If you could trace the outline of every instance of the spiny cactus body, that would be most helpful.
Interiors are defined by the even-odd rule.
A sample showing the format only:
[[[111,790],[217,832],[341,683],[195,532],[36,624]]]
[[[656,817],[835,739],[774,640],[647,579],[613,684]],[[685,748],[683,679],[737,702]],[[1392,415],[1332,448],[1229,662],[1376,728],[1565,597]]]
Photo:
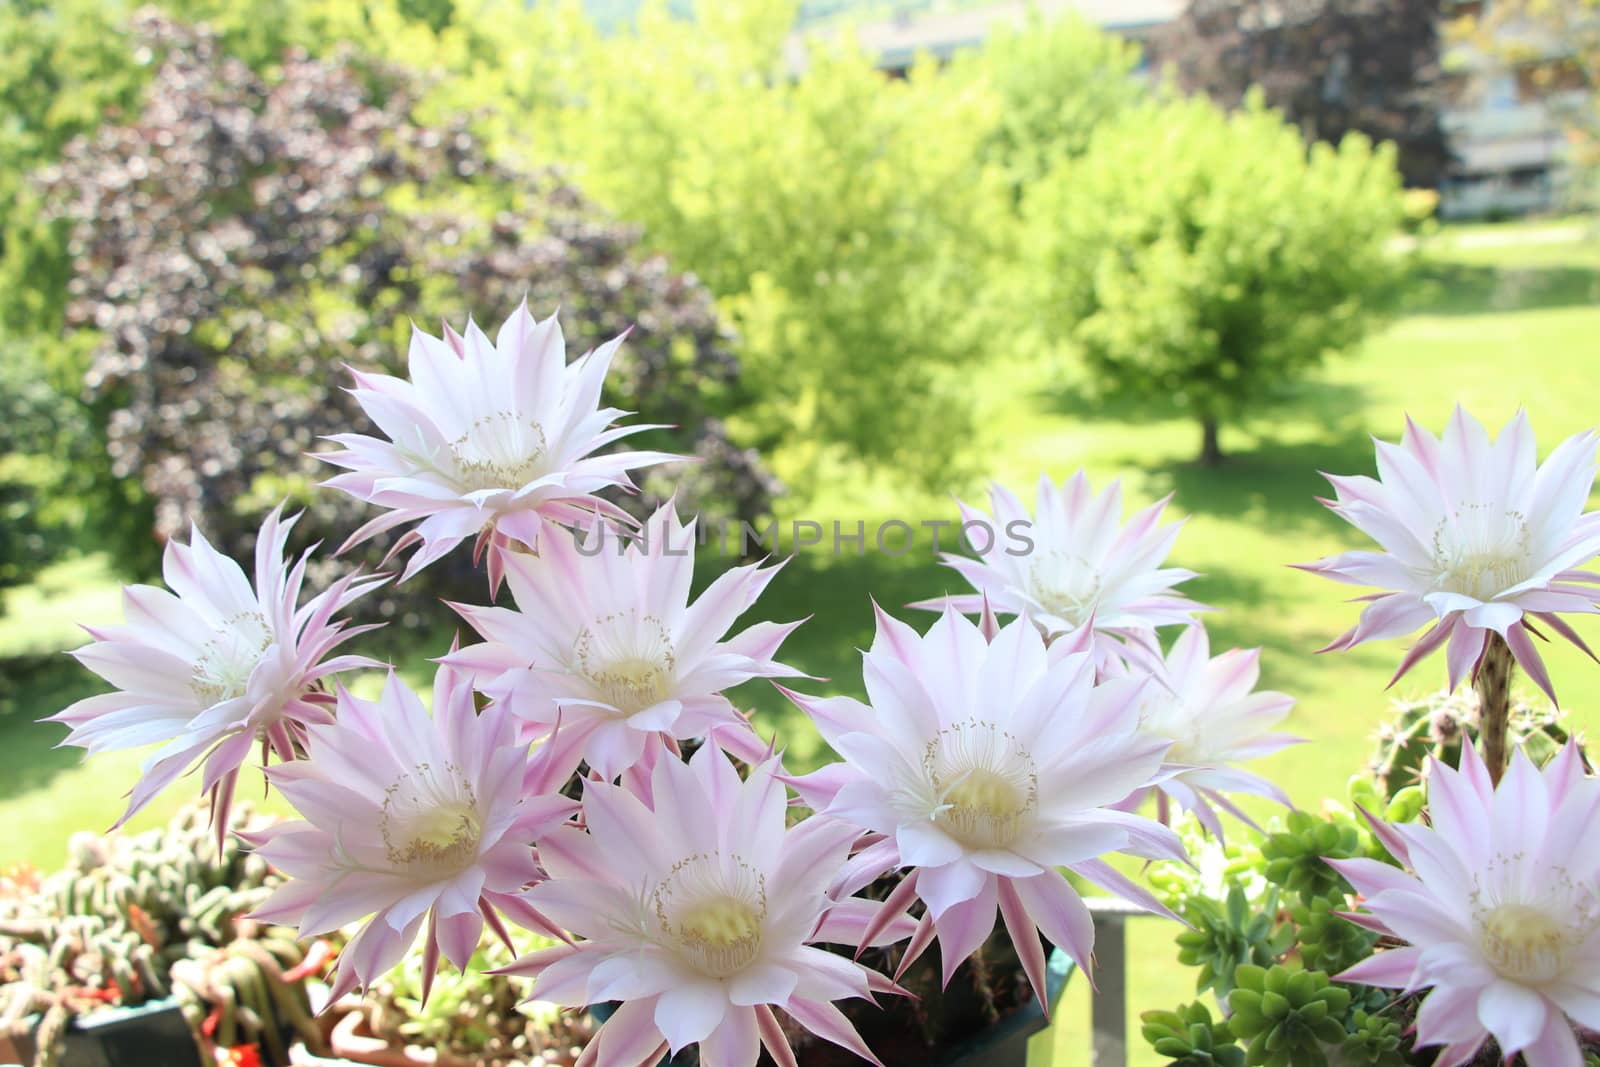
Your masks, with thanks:
[[[258,949],[244,945],[264,936],[262,926],[240,918],[262,904],[279,880],[262,859],[241,849],[230,837],[219,856],[204,806],[182,810],[166,827],[134,835],[74,834],[65,868],[41,878],[7,880],[9,891],[0,897],[0,1025],[17,1029],[29,1015],[43,1016],[34,1037],[39,1049],[35,1067],[51,1067],[59,1054],[60,1040],[72,1018],[108,1006],[136,1006],[177,992],[194,1026],[218,1011],[247,1042],[270,1030],[261,1050],[270,1064],[289,1062],[276,1040],[280,1031],[310,1024],[303,986],[284,984],[280,974],[304,957],[289,931],[267,936]],[[236,809],[231,825],[240,829],[254,821],[247,807]],[[256,1017],[241,1028],[237,1015],[246,1008]]]
[[[1463,687],[1454,692],[1438,692],[1416,700],[1395,700],[1390,717],[1377,732],[1368,768],[1384,797],[1392,799],[1402,789],[1419,783],[1429,755],[1449,765],[1458,766],[1463,736],[1473,743],[1477,741],[1479,697],[1471,687]],[[1519,696],[1513,697],[1508,736],[1513,745],[1524,747],[1535,763],[1541,766],[1567,743],[1570,735],[1562,724],[1563,713],[1548,705],[1531,703]]]

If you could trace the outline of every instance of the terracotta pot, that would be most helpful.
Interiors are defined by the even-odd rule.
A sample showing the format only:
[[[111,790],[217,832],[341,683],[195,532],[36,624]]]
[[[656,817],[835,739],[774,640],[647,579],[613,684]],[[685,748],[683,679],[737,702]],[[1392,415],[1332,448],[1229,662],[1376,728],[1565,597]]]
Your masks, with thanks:
[[[396,1048],[384,1039],[373,1035],[363,1012],[356,1010],[347,1013],[333,1026],[329,1034],[328,1043],[333,1055],[329,1057],[316,1056],[297,1046],[291,1057],[293,1063],[307,1067],[354,1067],[359,1064],[368,1067],[473,1067],[469,1061],[441,1054],[433,1050],[408,1047]]]

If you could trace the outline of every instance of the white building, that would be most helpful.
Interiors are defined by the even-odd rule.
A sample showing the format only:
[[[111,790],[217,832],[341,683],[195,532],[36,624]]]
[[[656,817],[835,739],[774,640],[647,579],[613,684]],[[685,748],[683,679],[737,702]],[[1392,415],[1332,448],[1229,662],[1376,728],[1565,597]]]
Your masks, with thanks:
[[[1551,93],[1537,89],[1531,74],[1543,61],[1539,57],[1559,54],[1559,42],[1542,42],[1530,30],[1512,25],[1500,28],[1501,36],[1530,58],[1515,66],[1464,41],[1452,43],[1445,53],[1445,66],[1451,80],[1449,99],[1440,116],[1457,160],[1441,191],[1441,213],[1451,218],[1557,210],[1567,202],[1566,136],[1560,116],[1566,109],[1595,105],[1587,92],[1577,89]],[[1481,14],[1492,0],[1474,0],[1452,4],[1457,14]]]
[[[1551,100],[1538,97],[1527,78],[1462,44],[1447,49],[1446,66],[1452,81],[1441,119],[1457,159],[1441,188],[1440,213],[1448,218],[1557,210],[1565,201],[1565,139]],[[959,50],[981,44],[996,27],[1022,25],[1031,9],[1049,16],[1074,12],[1107,30],[1140,40],[1181,14],[1186,0],[1006,0],[991,3],[963,4],[930,0],[906,0],[885,17],[883,4],[869,6],[870,15],[852,14],[860,7],[849,0],[817,0],[804,6],[803,32],[826,31],[830,23],[846,18],[863,45],[876,54],[883,69],[902,70],[922,52],[943,59]],[[790,57],[796,67],[804,66],[804,53],[798,34]],[[1553,101],[1557,106],[1585,100],[1576,92],[1571,99]]]
[[[878,55],[881,67],[897,70],[909,67],[917,55],[925,53],[944,60],[961,49],[980,45],[994,29],[1004,26],[1021,26],[1033,10],[1048,17],[1074,12],[1106,30],[1137,39],[1178,16],[1184,8],[1184,0],[1016,0],[960,6],[935,4],[930,0],[915,0],[897,5],[889,17],[858,17],[852,24],[862,45]],[[810,31],[850,14],[850,4],[837,2],[827,5],[803,5],[802,28]],[[807,12],[824,6],[830,9],[827,14]]]

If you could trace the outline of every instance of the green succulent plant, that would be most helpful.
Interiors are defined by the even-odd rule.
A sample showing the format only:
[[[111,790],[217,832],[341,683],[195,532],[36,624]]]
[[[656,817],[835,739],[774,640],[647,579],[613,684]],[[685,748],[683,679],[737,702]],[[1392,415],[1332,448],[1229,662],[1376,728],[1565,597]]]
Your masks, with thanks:
[[[136,834],[73,834],[65,868],[40,878],[32,891],[0,900],[0,1021],[35,1012],[42,1016],[37,1036],[39,1067],[55,1064],[64,1030],[73,1017],[114,1005],[132,1006],[174,995],[194,1029],[216,1009],[216,1033],[224,1044],[261,1041],[265,1063],[287,1064],[287,1052],[277,1038],[288,1030],[317,1043],[320,1039],[303,983],[282,980],[306,955],[291,929],[266,926],[243,917],[264,903],[282,878],[229,834],[219,854],[204,805],[183,808],[167,826]],[[244,829],[255,821],[247,804],[235,807],[230,825]]]
[[[1347,884],[1341,875],[1325,862],[1326,857],[1340,859],[1366,855],[1369,850],[1367,836],[1349,813],[1336,813],[1328,817],[1318,817],[1304,811],[1293,811],[1287,816],[1287,829],[1268,836],[1261,846],[1261,855],[1266,862],[1265,877],[1272,883],[1307,900],[1340,896],[1349,891]]]
[[[1186,901],[1181,913],[1192,928],[1180,932],[1176,939],[1179,962],[1198,968],[1196,989],[1199,993],[1211,988],[1219,998],[1225,998],[1234,987],[1234,974],[1240,964],[1271,965],[1291,945],[1294,931],[1286,926],[1276,927],[1278,891],[1271,890],[1263,908],[1253,908],[1240,885],[1233,884],[1222,903],[1199,896]]]
[[[1373,778],[1365,774],[1358,774],[1350,778],[1347,784],[1347,794],[1350,804],[1390,823],[1412,822],[1419,819],[1425,807],[1426,797],[1424,788],[1420,785],[1407,785],[1391,796],[1381,792]]]
[[[258,1045],[263,1064],[286,1065],[291,1062],[285,1035],[299,1039],[315,1050],[322,1043],[305,984],[285,977],[305,958],[292,927],[266,926],[247,919],[234,919],[235,938],[203,955],[175,960],[170,971],[175,997],[192,1029],[200,1031],[205,1020],[214,1020],[216,1044],[223,1049],[239,1045]]]
[[[1289,911],[1296,928],[1294,936],[1300,960],[1306,968],[1335,974],[1368,957],[1377,939],[1375,934],[1349,921],[1337,913],[1346,907],[1343,901],[1318,898],[1296,904]]]
[[[1214,1020],[1204,1004],[1196,1002],[1181,1006],[1175,1011],[1151,1011],[1143,1013],[1141,1032],[1157,1053],[1174,1061],[1175,1067],[1245,1067],[1245,1051],[1235,1043],[1234,1036],[1227,1022],[1223,1020]]]
[[[1236,1038],[1245,1042],[1246,1064],[1267,1067],[1327,1067],[1327,1048],[1342,1045],[1347,1035],[1343,1021],[1350,1005],[1350,990],[1330,983],[1326,973],[1275,965],[1269,969],[1247,963],[1236,970],[1235,988],[1228,998],[1231,1031]]]
[[[1374,1067],[1403,1067],[1406,1061],[1402,1050],[1403,1032],[1401,1024],[1393,1019],[1357,1009],[1352,1011],[1348,1022],[1347,1033],[1340,1047],[1340,1056],[1344,1064]]]

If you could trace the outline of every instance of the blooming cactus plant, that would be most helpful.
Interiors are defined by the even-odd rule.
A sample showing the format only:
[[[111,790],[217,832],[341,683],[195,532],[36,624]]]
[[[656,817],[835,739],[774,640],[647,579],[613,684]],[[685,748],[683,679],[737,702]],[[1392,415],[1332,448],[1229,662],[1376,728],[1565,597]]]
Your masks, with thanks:
[[[116,688],[115,692],[84,698],[51,718],[73,728],[66,741],[92,753],[165,742],[146,762],[119,826],[204,756],[203,790],[212,794],[213,822],[222,833],[240,769],[258,742],[264,755],[290,760],[303,753],[308,726],[332,721],[324,680],[353,667],[378,665],[363,656],[328,657],[336,647],[370,627],[350,627],[333,617],[382,580],[348,575],[301,606],[299,599],[307,557],[290,566],[283,555],[294,518],[284,521],[276,510],[263,523],[257,540],[254,587],[238,564],[217,552],[195,528],[189,545],[168,543],[163,570],[170,592],[145,585],[124,588],[125,626],[88,628],[93,640],[73,655]]]
[[[592,779],[583,786],[587,832],[568,826],[541,839],[540,856],[549,876],[529,891],[528,898],[583,940],[542,950],[514,963],[507,972],[537,975],[532,997],[578,1006],[619,999],[623,1006],[600,1029],[594,1063],[644,1064],[696,1042],[706,1067],[741,1067],[755,1062],[762,1044],[778,1059],[789,1052],[773,1009],[781,1009],[803,1027],[876,1063],[876,1059],[832,1002],[893,987],[850,960],[813,946],[815,941],[865,945],[869,923],[893,940],[907,936],[871,919],[888,904],[836,899],[829,893],[857,834],[847,823],[815,818],[785,829],[786,793],[772,759],[753,767],[744,780],[720,750],[708,744],[686,764],[673,759],[656,762],[648,802],[627,788]]]
[[[1572,1024],[1600,1030],[1600,809],[1600,780],[1585,777],[1577,747],[1570,744],[1540,773],[1520,751],[1498,790],[1474,749],[1463,747],[1460,771],[1437,764],[1429,770],[1431,826],[1373,824],[1375,833],[1409,871],[1366,858],[1330,861],[1364,897],[1362,913],[1351,918],[1405,945],[1379,952],[1337,977],[1370,985],[1428,991],[1417,1015],[1417,1044],[1444,1046],[1436,1063],[1447,1067],[1470,1062],[1492,1035],[1504,1058],[1520,1052],[1530,1067],[1560,1067],[1583,1062]]]
[[[913,606],[978,613],[986,603],[995,612],[1028,616],[1047,637],[1087,628],[1093,633],[1097,662],[1112,662],[1130,650],[1150,650],[1158,626],[1188,623],[1202,607],[1175,591],[1175,586],[1195,576],[1190,570],[1162,566],[1180,531],[1180,524],[1158,525],[1168,500],[1151,503],[1122,525],[1122,492],[1117,481],[1096,494],[1081,470],[1059,488],[1044,474],[1038,482],[1036,512],[1031,515],[1013,492],[1001,485],[991,487],[992,515],[959,501],[965,538],[977,559],[946,553],[946,562],[971,584],[976,592],[931,599]]]
[[[478,714],[472,693],[448,667],[437,673],[431,717],[415,693],[391,673],[377,702],[362,701],[341,690],[336,722],[311,728],[314,759],[275,769],[268,777],[304,818],[280,824],[250,839],[264,857],[294,878],[256,912],[261,919],[298,923],[303,937],[329,933],[357,918],[371,916],[340,956],[334,992],[365,986],[397,964],[426,923],[424,987],[430,982],[439,953],[462,968],[476,948],[486,920],[502,913],[534,929],[551,930],[550,924],[530,908],[521,891],[539,874],[528,843],[564,822],[577,805],[552,789],[527,790],[527,754],[505,706],[491,706]]]
[[[1384,551],[1355,550],[1304,565],[1305,569],[1344,583],[1386,590],[1371,595],[1356,625],[1329,645],[1327,650],[1345,650],[1367,641],[1401,636],[1429,626],[1399,663],[1395,680],[1442,645],[1451,689],[1471,675],[1483,698],[1485,758],[1492,780],[1498,781],[1506,764],[1505,740],[1512,664],[1518,664],[1555,701],[1555,689],[1534,640],[1543,625],[1589,653],[1588,646],[1561,615],[1600,613],[1600,575],[1580,568],[1600,552],[1600,513],[1583,513],[1596,471],[1596,433],[1582,433],[1563,442],[1540,467],[1527,414],[1519,412],[1492,443],[1481,423],[1459,406],[1440,438],[1408,419],[1401,445],[1377,442],[1378,478],[1329,476],[1337,498],[1324,504],[1376,540]]]
[[[433,562],[468,537],[481,537],[488,552],[492,585],[512,544],[534,549],[548,521],[578,522],[597,512],[625,521],[626,515],[595,495],[600,489],[632,485],[628,471],[680,457],[652,452],[594,453],[614,441],[653,428],[647,425],[612,426],[621,410],[599,407],[602,385],[621,336],[569,364],[558,318],[536,322],[524,302],[500,328],[493,342],[472,322],[463,336],[446,325],[442,339],[415,329],[409,356],[410,380],[355,371],[355,398],[389,441],[358,434],[337,434],[331,439],[342,447],[321,457],[348,470],[325,483],[387,510],[350,536],[349,546],[410,521],[418,523],[396,548],[416,544],[401,579]]]
[[[916,893],[927,906],[923,921],[937,931],[945,980],[990,935],[998,909],[1038,996],[1044,997],[1044,961],[1033,927],[1087,969],[1093,945],[1092,922],[1083,900],[1059,870],[1064,867],[1162,911],[1101,858],[1110,852],[1180,860],[1184,854],[1174,834],[1156,822],[1115,810],[1115,804],[1160,778],[1169,741],[1139,733],[1138,702],[1147,679],[1124,677],[1097,684],[1087,641],[1049,646],[1027,618],[986,634],[951,608],[923,636],[879,611],[877,636],[862,668],[871,706],[846,697],[815,699],[791,694],[845,761],[794,782],[813,808],[885,838],[874,850],[884,868],[910,866],[916,873],[901,884],[901,897]]]
[[[721,691],[756,677],[792,676],[798,673],[771,658],[798,624],[759,623],[728,638],[726,631],[753,604],[778,568],[746,565],[724,573],[691,603],[695,522],[681,523],[670,500],[646,523],[639,539],[623,540],[605,526],[589,526],[579,539],[556,537],[536,556],[514,556],[507,562],[507,577],[518,610],[462,605],[456,608],[486,641],[453,653],[448,661],[476,674],[480,690],[524,720],[533,739],[551,738],[550,759],[562,761],[569,772],[583,762],[608,781],[637,765],[650,766],[660,745],[716,733],[718,741],[748,760],[760,760],[763,744]]]
[[[259,914],[313,935],[359,923],[336,968],[336,993],[371,985],[421,941],[424,994],[441,957],[464,968],[485,928],[507,941],[513,924],[555,939],[501,972],[532,979],[532,996],[570,1006],[616,1005],[580,1062],[608,1067],[648,1067],[692,1044],[707,1067],[797,1063],[786,1035],[804,1030],[878,1063],[838,1003],[904,994],[896,981],[919,955],[936,945],[945,982],[1002,924],[1035,993],[1044,999],[1045,940],[1091,970],[1094,928],[1072,874],[1157,913],[1167,908],[1107,857],[1185,861],[1181,838],[1137,809],[1152,792],[1176,801],[1220,839],[1215,807],[1241,815],[1229,792],[1288,799],[1266,779],[1233,766],[1293,740],[1271,731],[1293,701],[1257,687],[1256,651],[1212,653],[1195,604],[1174,590],[1191,572],[1163,565],[1179,527],[1158,525],[1165,500],[1121,523],[1121,489],[1040,480],[1037,518],[997,486],[992,517],[963,506],[963,515],[1030,546],[1019,554],[949,561],[978,592],[924,602],[943,613],[922,633],[875,606],[878,633],[862,664],[867,701],[783,690],[810,715],[840,761],[795,775],[726,695],[751,679],[801,676],[776,658],[796,623],[763,622],[733,631],[778,570],[758,563],[730,569],[692,598],[695,528],[669,503],[640,527],[598,492],[630,488],[629,473],[670,457],[605,449],[646,426],[615,427],[620,412],[597,405],[614,342],[569,364],[558,321],[518,308],[493,340],[476,328],[413,337],[410,381],[357,372],[355,396],[387,438],[337,433],[333,485],[383,510],[349,540],[411,524],[404,577],[472,539],[492,596],[508,581],[515,606],[451,605],[484,640],[441,651],[431,709],[392,672],[374,701],[333,684],[335,674],[377,664],[332,649],[361,631],[333,618],[384,576],[348,578],[299,605],[303,561],[285,566],[286,524],[274,513],[262,528],[254,585],[199,537],[168,549],[168,592],[131,587],[126,628],[98,631],[79,657],[119,689],[59,714],[89,751],[166,741],[134,790],[131,812],[203,757],[202,786],[223,810],[252,746],[281,761],[266,776],[301,817],[250,836],[249,843],[290,877]],[[1433,980],[1440,1023],[1425,1034],[1470,1049],[1487,1034],[1561,1064],[1576,1047],[1565,1020],[1592,1021],[1589,866],[1556,868],[1556,813],[1576,819],[1592,788],[1566,756],[1549,783],[1520,763],[1499,796],[1475,768],[1466,787],[1439,771],[1442,826],[1499,825],[1516,816],[1529,849],[1512,872],[1493,833],[1452,857],[1434,835],[1376,830],[1413,876],[1356,860],[1338,869],[1373,892],[1360,922],[1411,941],[1350,972],[1410,985]],[[1460,415],[1442,445],[1411,430],[1407,458],[1379,455],[1402,479],[1435,487],[1391,523],[1382,485],[1340,481],[1342,511],[1405,558],[1342,556],[1317,568],[1348,580],[1388,579],[1397,590],[1344,645],[1437,615],[1440,622],[1411,658],[1448,638],[1453,677],[1499,635],[1522,661],[1529,616],[1566,633],[1556,613],[1592,607],[1579,567],[1595,533],[1567,479],[1581,470],[1584,438],[1564,446],[1535,479],[1524,423],[1494,448]],[[1241,983],[1261,1000],[1250,1049],[1275,1047],[1271,995],[1281,984],[1309,1020],[1346,995],[1266,971]],[[1312,833],[1272,848],[1290,886],[1339,887]],[[1323,904],[1304,909],[1325,958],[1344,958],[1372,943]],[[1428,895],[1471,885],[1497,895],[1484,912],[1429,914]],[[1450,580],[1419,577],[1423,508],[1441,513],[1432,545]],[[865,950],[904,943],[894,976],[856,962]],[[1363,1017],[1364,1047],[1389,1047],[1388,1023]],[[1439,972],[1488,934],[1470,972]],[[1179,1040],[1167,1025],[1162,1040],[1191,1053],[1218,1035]],[[1496,476],[1469,484],[1459,468],[1484,462]],[[1294,1031],[1314,1044],[1321,1022]],[[1165,648],[1162,627],[1187,627]]]

